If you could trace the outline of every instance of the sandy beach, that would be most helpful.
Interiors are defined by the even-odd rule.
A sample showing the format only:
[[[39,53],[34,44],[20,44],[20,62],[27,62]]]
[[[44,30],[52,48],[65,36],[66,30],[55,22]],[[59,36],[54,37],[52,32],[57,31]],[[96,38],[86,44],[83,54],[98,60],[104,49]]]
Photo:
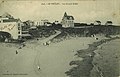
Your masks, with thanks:
[[[32,42],[28,41],[26,42],[26,46],[21,49],[19,49],[19,45],[6,43],[1,43],[0,46],[0,66],[0,77],[14,77],[15,74],[18,77],[66,77],[68,76],[64,73],[73,67],[68,64],[73,60],[82,60],[82,58],[75,56],[76,52],[77,51],[82,49],[86,49],[88,48],[88,44],[92,44],[94,42],[99,41],[103,39],[105,39],[105,37],[100,37],[99,40],[95,40],[94,38],[90,37],[82,37],[80,38],[73,38],[68,40],[62,41],[58,43],[51,43],[50,45],[46,46],[43,45],[43,41],[45,41],[46,40],[41,40],[35,41],[37,40],[32,40]],[[18,54],[15,53],[16,49],[18,52]],[[38,65],[41,68],[39,69],[38,70]]]
[[[86,48],[89,46],[87,45],[95,41],[97,41],[93,38],[89,38],[82,37],[84,38],[76,38],[68,40],[63,41],[58,43],[53,43],[48,46],[44,46],[42,40],[40,40],[36,42],[36,40],[33,40],[31,43],[30,41],[26,42],[26,46],[21,49],[19,49],[19,45],[6,43],[1,43],[0,46],[0,61],[1,61],[0,65],[1,71],[0,73],[1,77],[7,76],[12,77],[14,76],[12,75],[2,75],[5,74],[25,74],[27,75],[22,75],[22,77],[24,76],[27,77],[40,77],[38,76],[47,77],[63,77],[67,76],[63,73],[66,71],[70,69],[69,63],[70,61],[76,59],[80,59],[74,56],[75,52],[76,53],[75,51]],[[41,70],[39,71],[37,67],[38,66],[40,66]],[[15,54],[16,49],[18,52],[18,54]],[[21,75],[16,75],[19,77],[21,77]]]

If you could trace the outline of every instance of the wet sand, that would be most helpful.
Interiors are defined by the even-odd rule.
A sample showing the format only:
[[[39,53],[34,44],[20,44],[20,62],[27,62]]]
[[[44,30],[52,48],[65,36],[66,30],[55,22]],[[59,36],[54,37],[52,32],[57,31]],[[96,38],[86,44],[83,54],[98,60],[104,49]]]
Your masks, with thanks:
[[[70,66],[75,65],[76,65],[76,66],[72,68],[68,71],[66,71],[66,74],[71,77],[117,77],[119,76],[118,72],[119,74],[118,70],[119,71],[119,59],[118,59],[120,56],[116,55],[118,56],[114,55],[115,54],[119,54],[119,47],[118,49],[119,43],[119,42],[112,41],[114,42],[112,43],[110,41],[118,39],[119,39],[120,42],[120,39],[117,37],[114,38],[104,39],[97,42],[93,42],[93,43],[88,45],[90,46],[86,49],[78,50],[76,54],[79,57],[84,59],[80,60],[74,60],[70,62]],[[117,52],[113,52],[111,48],[115,48],[114,49],[118,50]],[[106,50],[104,50],[104,46],[100,46],[103,44],[105,44]],[[106,52],[101,55],[100,54],[102,50],[104,51],[102,52]],[[104,64],[107,64],[106,68],[105,66],[104,68]],[[111,60],[111,58],[113,55],[114,57]],[[96,58],[96,56],[98,56],[99,54],[99,57]],[[103,61],[101,61],[101,56],[102,58]],[[98,50],[100,52],[95,52]],[[111,54],[112,51],[113,54]],[[108,52],[105,51],[110,51]],[[113,69],[110,68],[115,68]],[[109,44],[110,42],[111,44]],[[117,43],[117,47],[116,45]],[[110,47],[108,46],[110,45]],[[104,61],[105,59],[105,63]],[[116,68],[117,66],[118,68]],[[112,46],[113,45],[115,46]],[[98,58],[100,59],[97,59]]]
[[[116,40],[111,41],[100,46],[103,47],[98,49],[95,51],[96,54],[93,60],[93,63],[95,66],[91,72],[91,77],[96,77],[100,76],[100,72],[103,76],[104,77],[119,77],[120,75],[120,65],[119,67],[120,63],[120,39],[116,39]],[[99,72],[97,71],[98,67],[100,71]]]

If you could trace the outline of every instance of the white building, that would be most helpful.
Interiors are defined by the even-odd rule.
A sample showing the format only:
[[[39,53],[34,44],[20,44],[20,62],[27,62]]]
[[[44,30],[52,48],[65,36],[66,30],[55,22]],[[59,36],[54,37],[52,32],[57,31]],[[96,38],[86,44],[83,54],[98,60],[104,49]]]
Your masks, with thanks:
[[[74,27],[74,17],[69,15],[68,16],[66,12],[65,11],[63,18],[62,17],[62,21],[61,24],[62,22],[62,27]]]
[[[7,18],[4,18],[0,17],[0,32],[6,32],[10,34],[12,39],[19,39],[23,37],[30,36],[30,34],[28,34],[28,31],[24,30],[24,25],[21,21],[20,19],[16,19],[12,18],[12,19],[5,17]]]
[[[34,21],[34,25],[37,26],[50,26],[51,25],[47,19],[39,21]]]

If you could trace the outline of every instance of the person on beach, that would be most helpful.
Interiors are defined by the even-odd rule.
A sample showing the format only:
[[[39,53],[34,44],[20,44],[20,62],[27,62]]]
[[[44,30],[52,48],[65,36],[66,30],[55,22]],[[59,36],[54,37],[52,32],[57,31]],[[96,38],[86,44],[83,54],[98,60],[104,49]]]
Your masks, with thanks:
[[[97,40],[98,40],[98,38],[94,38]]]
[[[38,70],[40,70],[40,68],[41,67],[37,66]]]
[[[37,42],[39,40],[37,37]]]
[[[16,54],[18,54],[18,51],[16,49]]]
[[[20,49],[22,49],[21,45],[19,48]]]
[[[24,47],[26,46],[24,41],[22,44],[23,48]]]
[[[44,43],[42,44],[46,46],[50,44],[48,42],[44,42],[46,43]]]

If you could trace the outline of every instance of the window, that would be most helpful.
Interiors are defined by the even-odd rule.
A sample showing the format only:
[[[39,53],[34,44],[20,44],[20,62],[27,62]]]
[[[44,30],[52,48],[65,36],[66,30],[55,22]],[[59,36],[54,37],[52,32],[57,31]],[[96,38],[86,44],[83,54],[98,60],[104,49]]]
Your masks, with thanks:
[[[21,36],[18,36],[18,39],[21,39]]]
[[[20,27],[18,25],[18,30],[20,30]]]
[[[20,26],[20,23],[18,23],[18,26]]]
[[[20,31],[17,33],[20,34]]]

